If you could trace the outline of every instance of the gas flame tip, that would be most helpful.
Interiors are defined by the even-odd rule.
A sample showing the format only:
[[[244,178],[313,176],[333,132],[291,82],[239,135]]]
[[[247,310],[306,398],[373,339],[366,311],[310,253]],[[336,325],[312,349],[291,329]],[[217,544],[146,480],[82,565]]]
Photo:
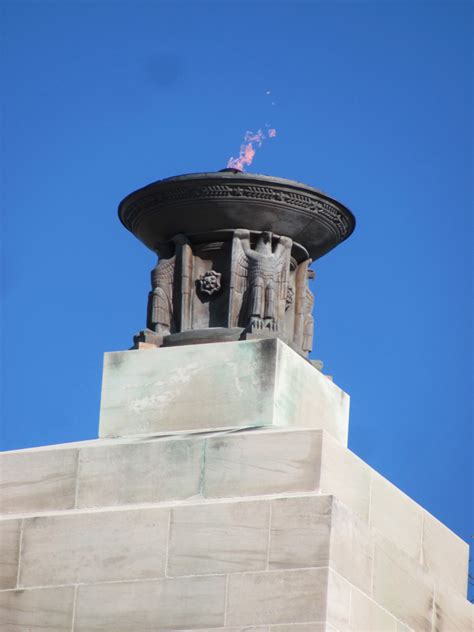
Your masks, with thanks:
[[[274,138],[276,135],[276,128],[269,128],[267,131],[267,135],[260,129],[254,132],[247,130],[244,136],[244,142],[240,148],[239,156],[230,158],[227,164],[227,169],[235,169],[241,171],[245,171],[245,167],[251,164],[255,155],[256,151],[254,144],[258,147],[262,147],[263,141],[267,138]]]

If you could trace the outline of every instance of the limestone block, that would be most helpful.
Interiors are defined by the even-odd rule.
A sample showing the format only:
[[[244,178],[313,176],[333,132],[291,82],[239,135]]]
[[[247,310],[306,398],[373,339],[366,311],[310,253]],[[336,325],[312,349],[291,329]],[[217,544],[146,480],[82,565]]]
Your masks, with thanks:
[[[442,578],[444,582],[451,584],[452,588],[464,596],[466,595],[468,570],[469,546],[429,513],[424,511],[422,549],[422,560],[424,568],[433,576]]]
[[[368,527],[344,505],[334,498],[332,509],[330,560],[329,565],[350,582],[367,593],[371,593],[373,569],[373,539]]]
[[[238,502],[176,507],[171,509],[170,537],[167,574],[171,576],[258,570],[265,570],[267,563],[267,557],[270,503],[265,501]]]
[[[333,494],[362,519],[367,520],[370,483],[372,477],[372,498],[370,524],[380,533],[410,555],[415,562],[435,579],[441,577],[461,594],[466,584],[467,545],[323,430],[267,427],[234,432],[214,432],[207,436],[195,434],[170,437],[106,439],[4,453],[1,459],[4,471],[0,505],[7,511],[17,512],[14,518],[28,517],[31,513],[73,509],[75,492],[78,507],[117,507],[144,503],[186,501],[194,503],[200,498],[217,499],[270,495]],[[331,558],[331,566],[363,590],[367,588],[367,575],[362,569],[367,556],[357,557],[349,569],[337,564],[336,547]],[[310,553],[303,552],[309,559],[318,555],[314,545]],[[347,546],[352,540],[352,536],[346,538]],[[299,558],[294,551],[293,562]]]
[[[15,588],[17,583],[20,539],[22,520],[12,520],[0,520],[0,589]]]
[[[235,628],[237,627],[212,628],[200,629],[195,632],[258,632],[271,632],[269,626],[244,626],[246,627],[241,627]],[[271,629],[273,630],[276,628],[274,627]],[[180,632],[185,632],[184,630]]]
[[[269,555],[269,569],[317,567],[329,566],[362,590],[370,593],[372,580],[372,544],[368,527],[348,509],[331,496],[305,496],[279,499],[272,501]]]
[[[3,632],[33,632],[37,631],[60,632],[70,632],[72,624],[74,593],[74,587],[43,588],[31,590],[16,590],[0,592],[0,627]]]
[[[100,420],[100,436],[105,437],[244,427],[274,426],[294,426],[325,429],[342,443],[347,444],[349,397],[308,362],[278,339],[265,339],[110,353],[105,353]]]
[[[423,572],[420,566],[389,541],[377,536],[375,540],[373,598],[377,603],[403,622],[418,632],[431,632],[431,627],[433,611],[434,585],[433,581],[427,574]]]
[[[327,608],[326,615],[326,621],[334,626],[338,632],[344,632],[348,631],[350,613],[351,591],[351,585],[337,573],[328,568]]]
[[[20,572],[20,586],[32,586],[128,579],[154,578],[164,576],[169,516],[169,510],[164,508],[78,513],[67,515],[26,519],[24,523]]]
[[[352,452],[335,440],[326,433],[322,433],[321,471],[320,489],[322,493],[334,495],[363,519],[368,522],[369,514],[371,468]]]
[[[335,628],[328,623],[306,623],[308,624],[286,625],[278,625],[268,628],[268,632],[337,632]]]
[[[329,623],[294,623],[291,625],[274,625],[273,624],[271,628],[267,628],[268,632],[330,632],[337,629],[332,627]],[[260,630],[266,628],[254,628]],[[250,628],[245,628],[243,629],[247,630]]]
[[[185,630],[224,626],[224,609],[226,580],[225,576],[214,575],[201,577],[191,577],[150,581],[122,582],[79,586],[77,598],[74,632],[147,632],[158,630]]]
[[[77,507],[101,507],[131,503],[152,502],[167,500],[183,500],[199,494],[204,441],[197,438],[188,440],[179,438],[135,443],[83,448],[80,452]]]
[[[289,570],[235,574],[229,576],[226,623],[230,626],[264,624],[301,623],[326,620],[326,607],[328,576],[329,571],[326,567],[321,569]]]
[[[242,627],[234,628],[236,627],[229,628],[231,627],[219,628],[208,628],[204,630],[202,629],[197,630],[196,632],[272,632],[268,626],[244,626],[246,627]],[[274,627],[271,629],[273,630],[276,628]],[[184,630],[180,632],[185,632]]]
[[[421,546],[423,511],[421,507],[391,483],[372,469],[370,517],[370,524],[399,547],[403,551],[415,560],[419,561],[421,554]]]
[[[288,625],[256,626],[213,628],[209,628],[196,630],[196,632],[338,632],[333,626],[327,623],[322,623],[317,622],[313,623],[293,624]],[[184,632],[188,631],[180,631]]]
[[[453,591],[451,586],[438,581],[435,588],[434,623],[433,631],[438,632],[466,632],[474,630],[474,604],[470,603],[465,597]]]
[[[204,477],[204,495],[209,498],[309,491],[317,490],[319,485],[319,468],[321,444],[321,433],[313,431],[283,432],[254,432],[210,438],[207,442]]]
[[[0,455],[0,494],[1,502],[0,509],[2,513],[31,512],[44,511],[58,509],[69,509],[74,507],[77,461],[78,455],[77,450],[68,450],[48,451],[31,449],[22,451],[6,452]]]
[[[269,568],[274,569],[315,567],[329,566],[330,551],[331,524],[333,505],[333,498],[328,496],[298,497],[283,498],[272,501],[272,510],[269,553]]]
[[[274,415],[274,426],[292,426],[320,428],[325,430],[347,447],[349,414],[349,396],[307,361],[302,358],[289,347],[277,339],[275,343],[277,354],[276,363]]]
[[[379,606],[371,599],[367,595],[353,588],[351,596],[351,604],[349,628],[351,632],[400,632],[398,625],[400,622]]]

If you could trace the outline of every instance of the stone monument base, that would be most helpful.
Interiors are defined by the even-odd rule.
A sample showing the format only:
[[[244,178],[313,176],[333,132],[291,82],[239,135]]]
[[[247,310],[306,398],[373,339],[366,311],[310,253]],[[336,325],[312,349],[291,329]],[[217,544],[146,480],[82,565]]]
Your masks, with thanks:
[[[170,630],[289,632],[467,632],[471,629],[472,607],[465,598],[468,554],[465,543],[326,432],[313,429],[266,429],[147,439],[107,439],[5,453],[2,458],[2,482],[0,622],[4,631],[47,629],[62,632],[142,632]]]
[[[310,363],[277,338],[264,339],[115,352],[105,354],[100,419],[100,437],[111,437],[136,435],[140,436],[221,429],[270,426],[308,427],[324,429],[346,446],[347,442],[349,407],[349,397]]]
[[[167,630],[236,632],[467,632],[472,629],[473,606],[466,600],[468,549],[466,543],[346,448],[348,397],[320,372],[279,340],[270,339],[106,354],[101,413],[101,439],[4,453],[0,459],[0,628],[6,632],[49,630],[59,632],[157,632]]]

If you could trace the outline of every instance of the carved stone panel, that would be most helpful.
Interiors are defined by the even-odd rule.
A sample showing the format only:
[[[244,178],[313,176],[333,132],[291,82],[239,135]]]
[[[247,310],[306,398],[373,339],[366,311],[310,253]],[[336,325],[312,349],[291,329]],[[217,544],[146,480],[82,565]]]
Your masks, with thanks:
[[[345,206],[321,191],[299,182],[262,175],[243,173],[236,169],[225,169],[219,172],[190,174],[169,178],[152,183],[128,195],[119,205],[119,216],[125,227],[160,257],[152,273],[152,286],[148,303],[147,327],[134,338],[137,347],[164,346],[269,337],[278,337],[306,357],[311,350],[313,339],[313,296],[308,286],[310,264],[348,238],[355,228],[355,218]]]
[[[275,235],[268,231],[257,233],[244,229],[236,229],[221,240],[192,241],[181,234],[174,238],[167,249],[171,256],[160,258],[151,275],[152,287],[148,301],[147,329],[135,336],[135,345],[141,347],[182,344],[265,337],[280,337],[304,356],[311,350],[312,336],[312,295],[307,286],[309,258],[298,263],[292,253],[301,257],[301,247],[288,237]]]

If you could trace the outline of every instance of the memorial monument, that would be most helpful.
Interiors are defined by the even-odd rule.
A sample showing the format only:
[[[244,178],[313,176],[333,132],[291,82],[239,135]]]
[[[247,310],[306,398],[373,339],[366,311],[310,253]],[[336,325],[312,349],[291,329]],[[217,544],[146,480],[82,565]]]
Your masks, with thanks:
[[[472,629],[473,608],[466,599],[468,545],[348,449],[349,397],[306,357],[312,349],[314,300],[308,284],[311,264],[350,236],[356,223],[350,210],[318,190],[296,182],[227,169],[220,172],[181,176],[153,183],[124,198],[119,208],[121,223],[157,255],[147,305],[146,327],[134,336],[134,349],[105,353],[98,440],[7,452],[1,456],[0,583],[0,628],[7,631],[138,632],[181,630],[244,632],[467,632]]]

